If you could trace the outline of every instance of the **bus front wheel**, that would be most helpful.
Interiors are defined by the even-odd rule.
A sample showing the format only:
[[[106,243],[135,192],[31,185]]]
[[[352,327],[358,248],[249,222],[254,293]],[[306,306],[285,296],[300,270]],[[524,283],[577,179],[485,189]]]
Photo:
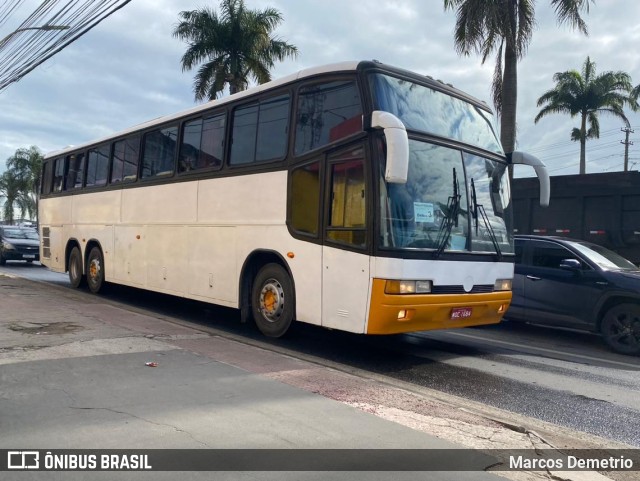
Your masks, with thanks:
[[[266,336],[275,338],[283,336],[289,328],[293,320],[295,310],[294,305],[293,285],[290,277],[286,271],[280,264],[270,263],[260,269],[254,280],[252,292],[252,307],[253,317],[259,330]]]
[[[82,255],[78,247],[74,247],[71,251],[69,256],[68,265],[69,279],[72,287],[77,288],[83,285],[85,278],[83,274],[83,266]]]
[[[96,294],[99,293],[103,286],[104,282],[104,262],[102,252],[99,247],[93,247],[89,254],[87,262],[87,283],[91,292]]]

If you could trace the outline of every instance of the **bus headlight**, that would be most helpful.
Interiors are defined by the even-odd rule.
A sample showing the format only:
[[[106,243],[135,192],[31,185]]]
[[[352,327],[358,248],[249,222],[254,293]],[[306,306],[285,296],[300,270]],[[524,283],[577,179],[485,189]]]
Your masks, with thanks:
[[[497,279],[494,285],[494,291],[511,291],[512,289],[512,280],[510,279]]]
[[[422,294],[431,292],[432,285],[432,281],[424,280],[387,280],[385,286],[385,294]]]

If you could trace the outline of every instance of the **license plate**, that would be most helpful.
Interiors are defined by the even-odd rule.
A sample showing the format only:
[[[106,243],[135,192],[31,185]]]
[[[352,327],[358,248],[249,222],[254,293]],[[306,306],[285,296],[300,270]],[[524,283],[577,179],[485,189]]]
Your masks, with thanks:
[[[31,254],[26,254],[22,256],[24,257],[22,258],[29,259],[35,259],[35,255]]]
[[[454,320],[468,318],[472,316],[472,308],[468,307],[461,307],[459,308],[453,308],[450,315],[450,319]]]

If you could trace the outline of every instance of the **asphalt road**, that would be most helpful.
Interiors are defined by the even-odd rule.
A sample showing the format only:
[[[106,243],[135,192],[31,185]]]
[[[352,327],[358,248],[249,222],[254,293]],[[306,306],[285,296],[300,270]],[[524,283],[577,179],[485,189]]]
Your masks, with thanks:
[[[356,368],[421,386],[602,437],[640,447],[640,357],[624,356],[610,352],[597,336],[586,333],[505,322],[498,326],[450,331],[437,331],[395,336],[367,337],[298,324],[285,339],[271,340],[262,337],[253,326],[240,324],[237,311],[134,289],[113,287],[104,295],[114,300],[234,334],[261,341],[274,348]],[[36,264],[8,263],[0,271],[68,287],[67,276],[50,272]]]

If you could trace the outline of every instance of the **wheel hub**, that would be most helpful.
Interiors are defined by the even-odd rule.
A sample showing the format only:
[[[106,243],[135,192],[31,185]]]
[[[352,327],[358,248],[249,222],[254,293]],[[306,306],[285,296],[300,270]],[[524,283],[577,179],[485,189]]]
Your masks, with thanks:
[[[100,271],[100,265],[99,260],[95,259],[91,261],[89,269],[89,274],[92,280],[93,280],[97,279]]]
[[[260,310],[265,319],[271,322],[276,322],[281,315],[284,309],[284,291],[280,283],[275,279],[270,279],[265,282],[260,293]]]

